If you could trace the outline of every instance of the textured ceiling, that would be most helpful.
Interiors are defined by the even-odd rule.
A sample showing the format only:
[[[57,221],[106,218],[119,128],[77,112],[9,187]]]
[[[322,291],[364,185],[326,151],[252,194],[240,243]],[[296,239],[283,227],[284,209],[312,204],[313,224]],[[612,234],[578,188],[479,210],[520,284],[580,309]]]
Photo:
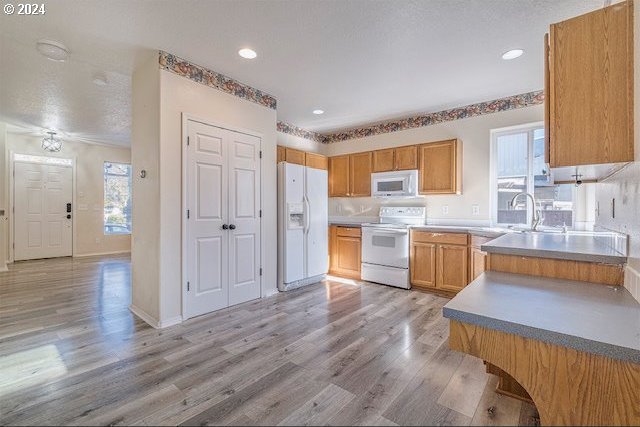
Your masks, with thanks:
[[[602,0],[388,0],[226,1],[168,0],[164,1],[130,0],[124,1],[60,0],[48,3],[45,17],[0,15],[0,120],[32,128],[55,128],[74,139],[128,145],[130,140],[131,75],[136,64],[153,50],[164,50],[232,77],[276,96],[279,119],[313,131],[327,132],[419,112],[433,111],[540,89],[542,85],[542,38],[549,24],[602,6]],[[56,39],[69,47],[72,56],[65,64],[48,61],[35,51],[35,42],[42,38]],[[514,47],[525,48],[525,55],[513,61],[502,61],[501,53]],[[237,56],[237,49],[247,46],[258,51],[258,59],[249,62]],[[110,83],[102,88],[93,84],[92,75],[104,71]],[[315,116],[310,112],[317,107],[327,111],[323,116]]]

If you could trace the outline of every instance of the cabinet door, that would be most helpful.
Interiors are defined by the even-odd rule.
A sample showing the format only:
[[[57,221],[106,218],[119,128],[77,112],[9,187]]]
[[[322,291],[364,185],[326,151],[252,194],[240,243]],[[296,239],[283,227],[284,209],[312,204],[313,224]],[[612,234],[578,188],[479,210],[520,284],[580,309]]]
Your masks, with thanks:
[[[353,197],[365,197],[371,195],[371,152],[366,152],[364,153],[359,153],[350,155],[350,188],[349,195]]]
[[[328,169],[328,162],[327,157],[319,154],[306,152],[305,155],[305,165],[312,168],[326,170]]]
[[[282,146],[277,146],[277,163],[279,163],[285,161],[286,161],[286,148]]]
[[[473,246],[470,250],[470,272],[471,276],[470,281],[474,280],[484,272],[488,270],[488,254]]]
[[[372,156],[372,160],[373,164],[372,169],[373,172],[385,172],[394,170],[394,163],[395,165],[394,156],[394,149],[387,149],[381,150],[373,151]]]
[[[412,286],[433,288],[436,286],[436,244],[417,242],[412,242],[410,250],[410,274]]]
[[[405,147],[399,147],[395,149],[395,170],[412,170],[418,168],[418,151],[417,146],[407,146]]]
[[[329,197],[344,197],[349,196],[350,163],[350,156],[348,155],[332,157],[329,160]]]
[[[633,2],[628,1],[616,4],[552,25],[550,36],[550,157],[551,167],[633,161],[633,21],[632,12]]]
[[[468,282],[468,249],[466,246],[452,245],[438,245],[437,252],[437,287],[443,290],[457,292],[465,287]]]
[[[340,276],[345,277],[360,279],[361,261],[361,239],[356,237],[336,236],[336,259],[335,263],[336,271]]]
[[[419,179],[420,183],[419,192],[422,194],[460,194],[461,190],[461,144],[456,140],[450,140],[421,145],[419,148]]]
[[[295,164],[304,165],[305,163],[305,152],[300,150],[290,148],[286,148],[286,153],[285,151],[286,158],[286,162]]]

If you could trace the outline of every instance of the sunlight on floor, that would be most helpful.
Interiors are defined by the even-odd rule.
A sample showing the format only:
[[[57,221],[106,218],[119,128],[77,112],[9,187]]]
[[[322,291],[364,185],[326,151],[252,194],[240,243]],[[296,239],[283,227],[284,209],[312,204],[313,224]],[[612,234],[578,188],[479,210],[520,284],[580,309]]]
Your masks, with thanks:
[[[55,345],[47,345],[0,357],[0,396],[4,396],[18,390],[44,383],[54,378],[59,377],[67,373],[67,369],[58,350]]]
[[[325,280],[328,280],[339,283],[354,286],[360,286],[361,282],[359,281],[328,275],[327,275]]]

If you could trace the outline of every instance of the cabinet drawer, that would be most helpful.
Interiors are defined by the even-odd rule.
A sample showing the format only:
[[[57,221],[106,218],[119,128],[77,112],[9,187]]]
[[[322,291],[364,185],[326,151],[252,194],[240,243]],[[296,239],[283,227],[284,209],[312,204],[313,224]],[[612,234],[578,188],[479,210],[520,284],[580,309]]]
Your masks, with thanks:
[[[469,236],[465,233],[440,233],[421,231],[412,231],[412,240],[415,242],[436,243],[443,244],[448,244],[467,245]]]
[[[479,248],[484,244],[495,239],[496,238],[491,238],[479,236],[472,235],[470,236],[471,242],[471,246],[478,248]]]
[[[361,229],[358,227],[347,227],[339,226],[337,227],[336,228],[336,232],[337,236],[352,237],[361,237]]]

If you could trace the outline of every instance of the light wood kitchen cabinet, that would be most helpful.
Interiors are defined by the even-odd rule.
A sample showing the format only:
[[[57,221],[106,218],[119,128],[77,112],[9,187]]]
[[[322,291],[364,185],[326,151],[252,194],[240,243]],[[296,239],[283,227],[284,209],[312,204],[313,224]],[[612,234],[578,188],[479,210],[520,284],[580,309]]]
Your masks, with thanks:
[[[286,161],[286,148],[278,145],[277,148],[277,163],[279,163],[285,161]]]
[[[286,147],[285,150],[285,161],[288,163],[298,164],[301,165],[305,165],[305,153],[304,151]]]
[[[384,172],[391,171],[395,169],[395,149],[391,148],[391,149],[378,150],[372,152],[372,172]]]
[[[413,170],[418,168],[418,147],[414,145],[410,146],[407,146],[395,148],[395,157],[394,161],[396,170]]]
[[[469,280],[470,282],[474,280],[484,272],[489,270],[489,257],[487,253],[481,250],[482,245],[493,239],[479,236],[471,236],[471,244],[469,256],[470,265]]]
[[[469,283],[468,278],[468,250],[467,246],[457,245],[438,245],[436,262],[437,268],[437,279],[436,284],[437,288],[447,291],[457,292],[463,289]]]
[[[410,246],[410,269],[411,285],[417,288],[434,289],[449,292],[457,292],[468,284],[468,235],[464,233],[435,233],[415,230],[411,231]]]
[[[306,152],[305,155],[305,165],[312,168],[326,170],[328,169],[328,161],[327,157],[319,154]]]
[[[409,170],[418,168],[418,150],[417,146],[413,145],[411,146],[407,146],[380,150],[372,151],[372,172],[385,172],[397,170]]]
[[[410,281],[413,286],[419,287],[436,288],[436,244],[430,243],[412,241],[410,247]]]
[[[349,179],[349,196],[356,197],[365,197],[371,195],[371,152],[365,152],[363,153],[351,154],[349,160],[350,160],[349,165],[350,172]]]
[[[348,197],[350,192],[350,156],[348,155],[329,157],[329,197]]]
[[[420,194],[461,194],[462,176],[461,178],[462,164],[462,143],[456,139],[443,141],[425,144],[418,146],[419,154],[419,190]]]
[[[330,273],[337,276],[355,279],[360,279],[361,262],[361,232],[360,228],[339,226],[332,225],[330,228],[330,240],[329,244],[330,254]]]
[[[633,161],[633,1],[624,1],[550,26],[549,45],[544,48],[548,54],[545,81],[545,109],[547,129],[549,162],[551,167],[590,165]]]

